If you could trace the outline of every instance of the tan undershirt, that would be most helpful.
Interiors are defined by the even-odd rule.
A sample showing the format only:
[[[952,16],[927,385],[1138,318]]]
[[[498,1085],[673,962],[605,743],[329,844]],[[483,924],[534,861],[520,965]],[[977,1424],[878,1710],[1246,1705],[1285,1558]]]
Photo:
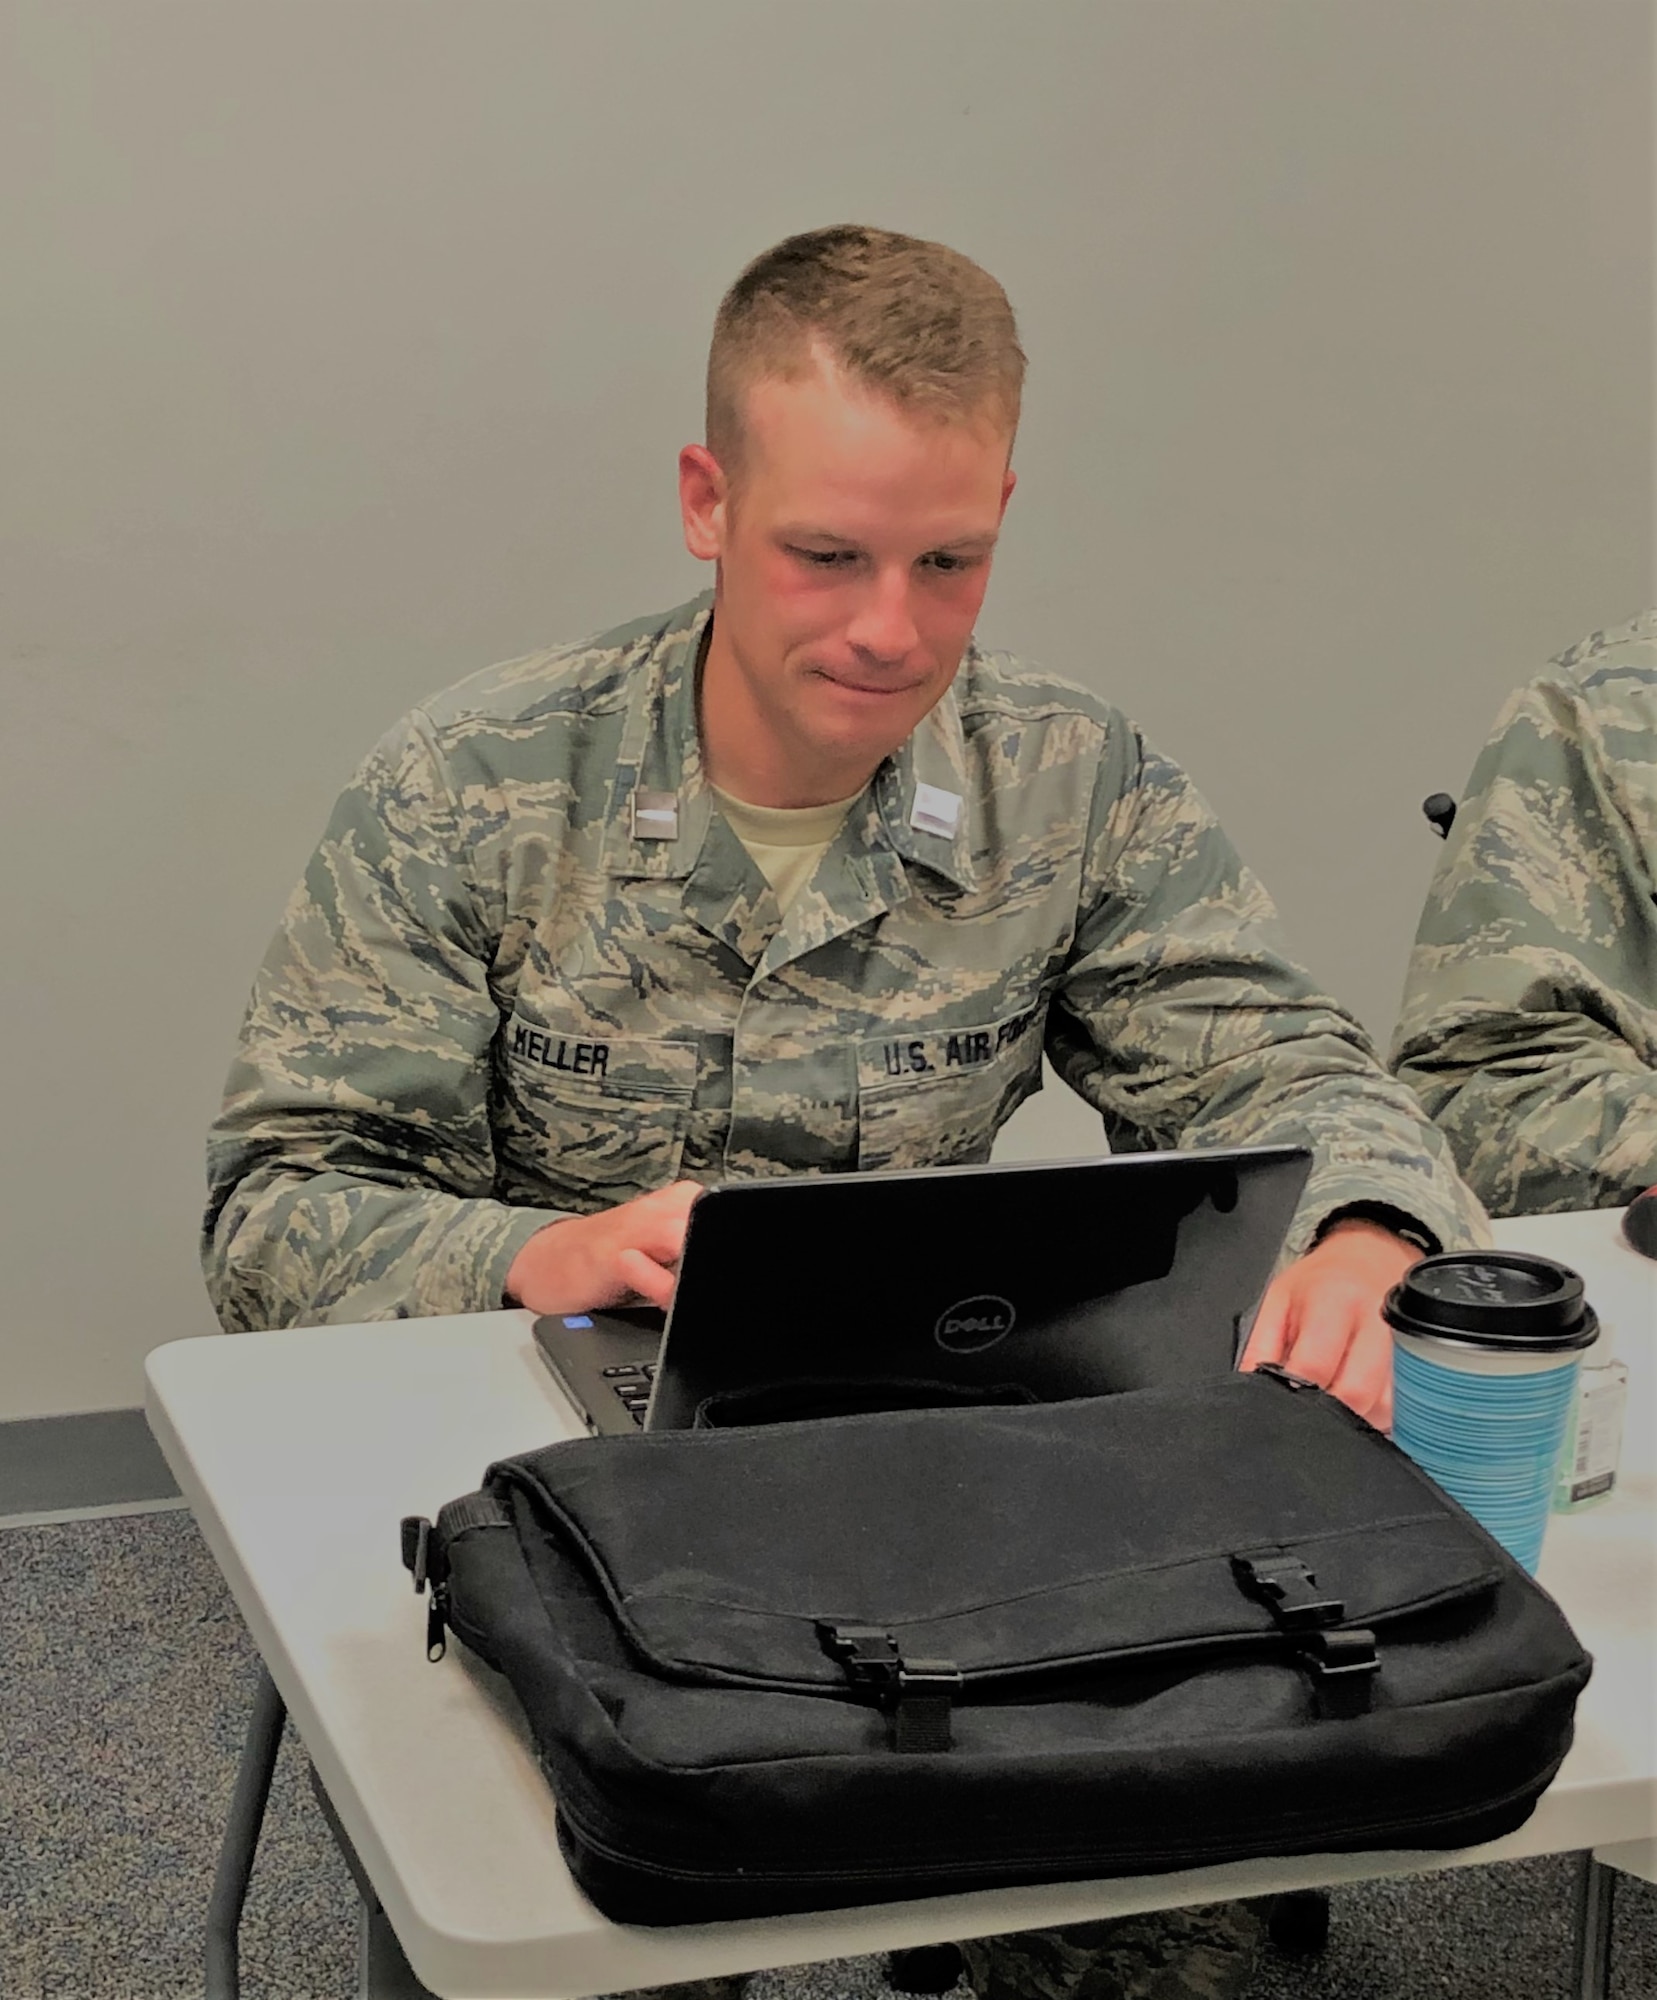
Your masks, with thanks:
[[[753,805],[712,787],[716,800],[735,833],[771,887],[784,914],[810,878],[861,791],[845,799],[807,808],[769,808]]]

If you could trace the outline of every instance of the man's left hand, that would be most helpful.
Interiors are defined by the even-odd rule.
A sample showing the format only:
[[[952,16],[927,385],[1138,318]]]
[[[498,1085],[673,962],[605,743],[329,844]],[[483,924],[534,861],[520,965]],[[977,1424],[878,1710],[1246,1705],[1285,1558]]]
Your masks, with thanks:
[[[1389,1429],[1392,1421],[1392,1332],[1380,1314],[1385,1295],[1424,1253],[1377,1223],[1354,1218],[1336,1222],[1316,1246],[1278,1274],[1265,1294],[1240,1364],[1246,1370],[1271,1361],[1328,1389],[1378,1428]]]

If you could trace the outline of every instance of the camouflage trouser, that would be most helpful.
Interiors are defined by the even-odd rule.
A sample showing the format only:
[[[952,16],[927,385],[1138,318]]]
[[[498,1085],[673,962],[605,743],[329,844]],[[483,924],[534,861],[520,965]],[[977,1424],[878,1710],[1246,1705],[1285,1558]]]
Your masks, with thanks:
[[[1266,1928],[1269,1899],[1167,1910],[1040,1931],[965,1941],[960,1945],[975,2000],[1238,2000],[1248,1986]],[[746,1978],[740,1975],[637,1991],[614,2000],[740,2000]]]
[[[960,1947],[976,2000],[1237,2000],[1250,1981],[1265,1932],[1269,1899],[1172,1909],[1042,1931],[964,1941]]]

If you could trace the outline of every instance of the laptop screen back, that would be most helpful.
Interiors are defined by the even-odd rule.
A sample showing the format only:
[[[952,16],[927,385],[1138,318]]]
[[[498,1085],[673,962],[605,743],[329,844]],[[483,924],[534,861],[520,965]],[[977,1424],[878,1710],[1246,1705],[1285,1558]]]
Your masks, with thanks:
[[[678,1287],[649,1407],[648,1428],[688,1428],[701,1405],[769,1385],[939,1384],[975,1391],[1008,1387],[1042,1400],[1104,1393],[1229,1371],[1245,1324],[1267,1282],[1310,1168],[1301,1148],[1263,1148],[881,1174],[789,1178],[728,1184],[711,1191],[693,1208]]]

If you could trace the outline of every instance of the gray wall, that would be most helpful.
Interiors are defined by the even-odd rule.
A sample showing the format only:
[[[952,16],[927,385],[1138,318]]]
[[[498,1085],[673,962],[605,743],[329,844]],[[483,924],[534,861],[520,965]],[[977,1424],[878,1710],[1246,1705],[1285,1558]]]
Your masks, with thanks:
[[[704,580],[677,544],[672,454],[697,429],[700,362],[716,296],[746,256],[789,230],[852,215],[948,239],[996,270],[1019,306],[1033,364],[1017,494],[983,630],[1110,692],[1195,772],[1279,899],[1298,951],[1384,1035],[1433,849],[1416,801],[1461,780],[1501,694],[1557,647],[1652,600],[1651,16],[1643,0],[837,0],[834,8],[766,0],[231,5],[8,0],[0,9],[0,806],[6,828],[0,1058],[5,1062],[0,1417],[134,1403],[148,1346],[211,1326],[194,1265],[200,1148],[253,966],[338,786],[376,733],[415,697],[481,663],[677,600]],[[1038,1109],[1031,1146],[1067,1143],[1075,1124]]]

